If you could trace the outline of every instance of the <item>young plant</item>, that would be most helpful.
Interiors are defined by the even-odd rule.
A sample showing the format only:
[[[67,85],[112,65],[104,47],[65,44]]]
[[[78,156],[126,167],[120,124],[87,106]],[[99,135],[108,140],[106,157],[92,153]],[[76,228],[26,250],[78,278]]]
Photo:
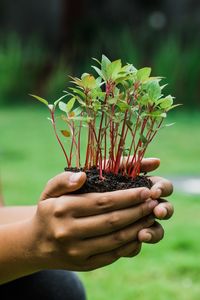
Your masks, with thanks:
[[[121,174],[129,177],[134,178],[140,174],[140,166],[148,146],[156,135],[168,113],[172,109],[178,105],[173,105],[173,97],[170,95],[164,96],[162,92],[165,86],[160,84],[162,77],[151,77],[151,68],[146,67],[138,70],[131,64],[122,65],[121,59],[112,62],[103,54],[101,61],[94,59],[98,66],[92,66],[98,76],[86,73],[79,78],[71,77],[73,86],[69,87],[63,96],[52,104],[50,104],[43,98],[33,95],[38,100],[45,104],[49,110],[54,131],[66,159],[67,167],[72,168],[75,156],[75,164],[76,168],[86,170],[96,167],[99,171],[99,178],[103,181],[105,173]],[[65,125],[65,128],[61,130],[62,135],[66,140],[62,141],[57,128],[55,113],[57,105],[62,112],[61,118]],[[124,156],[126,156],[126,166],[122,169],[120,165]],[[85,142],[86,144],[86,152],[81,153]],[[87,130],[87,138],[82,134],[83,130]],[[67,99],[66,103],[62,101],[63,97]]]

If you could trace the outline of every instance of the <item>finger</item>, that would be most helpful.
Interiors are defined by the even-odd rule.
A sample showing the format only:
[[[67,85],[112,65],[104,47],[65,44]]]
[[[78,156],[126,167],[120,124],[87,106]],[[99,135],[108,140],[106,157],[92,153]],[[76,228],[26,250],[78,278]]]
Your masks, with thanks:
[[[115,249],[119,249],[119,248],[131,243],[132,245],[134,241],[135,242],[138,242],[138,232],[144,228],[146,228],[152,225],[155,221],[153,217],[146,217],[134,224],[123,229],[116,231],[113,233],[102,236],[97,237],[84,240],[81,245],[83,253],[84,251],[87,257],[87,252],[89,251],[94,254],[98,254],[111,251]],[[129,255],[132,252],[128,252]]]
[[[75,173],[71,172],[64,172],[60,174],[49,180],[44,190],[41,195],[40,200],[44,200],[48,198],[57,197],[71,192],[79,189],[84,183],[86,179],[86,174],[82,172]]]
[[[122,257],[133,257],[139,254],[141,250],[142,246],[142,243],[141,243],[137,241],[138,242],[132,242],[122,247],[121,248],[118,252]],[[120,250],[120,253],[119,252]]]
[[[126,209],[119,210],[112,212],[100,215],[93,216],[82,218],[78,218],[74,220],[74,226],[76,234],[79,237],[86,238],[99,236],[110,233],[123,228],[132,224],[144,217],[152,213],[153,209],[157,204],[157,202],[152,200],[136,206]]]
[[[82,195],[79,195],[79,197],[72,195],[71,199],[68,203],[68,208],[71,207],[71,211],[73,211],[73,217],[82,217],[95,215],[104,213],[112,211],[126,208],[142,203],[147,200],[150,196],[150,190],[146,188],[135,188],[133,189],[121,190],[112,192],[100,193],[90,193]]]
[[[159,167],[160,163],[160,159],[156,158],[143,158],[141,162],[141,172],[149,172],[153,171]],[[127,168],[134,165],[134,162],[132,161],[133,157],[132,155],[131,158],[130,156],[127,163],[127,157],[123,157],[121,160],[121,167],[122,169]]]
[[[156,170],[160,165],[160,159],[156,158],[144,158],[141,163],[141,172],[150,172]]]
[[[159,223],[155,222],[154,225],[148,228],[140,230],[138,234],[138,239],[140,242],[151,243],[156,243],[163,239],[164,235],[164,230],[162,226]]]
[[[95,255],[88,258],[88,262],[90,266],[90,268],[88,269],[92,270],[111,264],[118,260],[121,257],[131,257],[135,256],[140,252],[141,248],[141,243],[135,242],[134,242],[127,245],[121,247],[117,249],[106,253],[100,254]]]
[[[155,207],[153,211],[156,218],[161,219],[166,219],[164,220],[171,218],[174,212],[174,210],[173,205],[169,202],[163,199],[161,199],[159,204]]]
[[[100,254],[95,255],[88,258],[87,261],[87,267],[85,267],[84,271],[89,271],[97,269],[111,264],[118,260],[120,258],[115,251],[111,252]],[[81,269],[82,270],[84,267]]]
[[[161,177],[153,176],[149,178],[152,181],[153,185],[151,189],[151,197],[155,199],[157,199],[161,197],[166,197],[172,194],[173,190],[173,186],[172,183],[168,180]]]

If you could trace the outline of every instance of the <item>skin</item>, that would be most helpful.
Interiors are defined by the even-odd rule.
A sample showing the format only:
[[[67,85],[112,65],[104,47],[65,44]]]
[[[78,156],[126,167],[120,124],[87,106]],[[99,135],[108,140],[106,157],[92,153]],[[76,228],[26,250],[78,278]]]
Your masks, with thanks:
[[[158,177],[152,177],[154,184],[151,190],[144,188],[131,189],[100,194],[96,193],[77,195],[68,194],[78,189],[82,186],[86,179],[85,173],[75,173],[65,172],[58,175],[49,181],[43,191],[37,206],[17,207],[0,207],[0,241],[2,241],[0,249],[0,283],[4,283],[23,276],[45,269],[64,269],[78,271],[86,271],[96,269],[112,263],[122,257],[134,257],[140,252],[142,242],[156,243],[162,239],[164,230],[155,220],[155,218],[165,219],[170,218],[173,213],[173,208],[171,204],[159,199],[172,194],[172,186],[170,182]],[[155,170],[161,162],[157,159],[143,160],[142,172]]]

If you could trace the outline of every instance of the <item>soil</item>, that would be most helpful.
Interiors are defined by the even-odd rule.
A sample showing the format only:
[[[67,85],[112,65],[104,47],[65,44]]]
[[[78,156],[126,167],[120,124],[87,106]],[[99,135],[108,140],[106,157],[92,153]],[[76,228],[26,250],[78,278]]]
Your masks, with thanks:
[[[107,173],[103,172],[103,174],[104,180],[100,180],[99,177],[99,170],[95,167],[91,168],[91,169],[84,171],[87,175],[87,179],[84,185],[77,191],[74,193],[81,193],[98,192],[102,193],[103,192],[108,192],[118,190],[122,190],[132,188],[143,187],[152,188],[152,184],[151,180],[145,175],[135,177],[137,178],[131,179],[130,177],[119,174]],[[65,172],[66,171],[76,172],[83,171],[83,169],[71,168],[65,168]]]

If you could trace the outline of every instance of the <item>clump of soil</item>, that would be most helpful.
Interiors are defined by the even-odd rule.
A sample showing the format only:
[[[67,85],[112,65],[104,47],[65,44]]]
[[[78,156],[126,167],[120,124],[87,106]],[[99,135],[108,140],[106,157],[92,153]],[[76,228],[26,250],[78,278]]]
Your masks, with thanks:
[[[142,176],[137,176],[137,177],[133,179],[127,176],[124,176],[120,174],[106,173],[103,170],[103,174],[104,180],[99,179],[99,170],[95,167],[90,168],[92,169],[86,170],[74,168],[65,168],[65,171],[69,171],[74,172],[84,171],[87,175],[87,179],[84,185],[77,191],[74,193],[82,193],[97,192],[101,193],[104,192],[108,192],[118,190],[122,190],[132,188],[142,187],[146,187],[150,189],[152,187],[152,183],[151,180],[144,175]]]

